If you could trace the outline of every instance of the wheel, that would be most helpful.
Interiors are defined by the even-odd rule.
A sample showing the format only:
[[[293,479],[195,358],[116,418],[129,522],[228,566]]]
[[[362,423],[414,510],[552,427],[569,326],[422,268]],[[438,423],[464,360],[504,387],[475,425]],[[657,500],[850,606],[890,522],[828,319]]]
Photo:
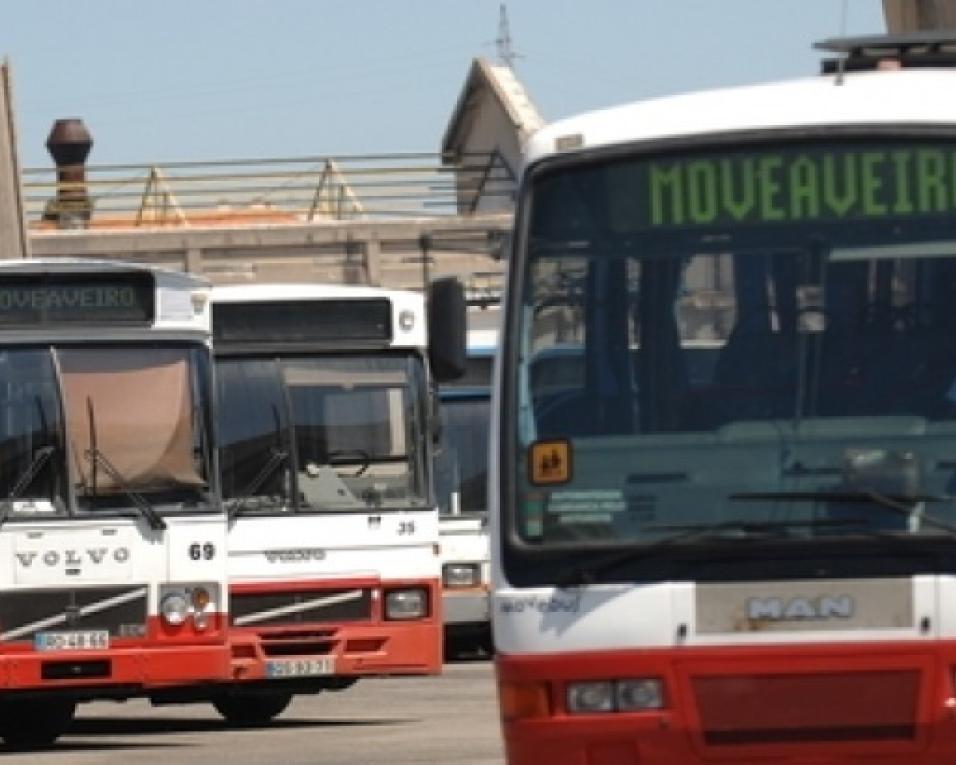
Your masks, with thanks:
[[[49,746],[67,729],[75,713],[76,703],[72,701],[56,700],[18,700],[0,704],[0,736],[9,748],[17,750],[26,750]]]
[[[291,702],[292,693],[273,691],[271,692],[237,692],[222,696],[213,701],[213,705],[228,724],[238,727],[253,727],[267,724],[284,711]]]

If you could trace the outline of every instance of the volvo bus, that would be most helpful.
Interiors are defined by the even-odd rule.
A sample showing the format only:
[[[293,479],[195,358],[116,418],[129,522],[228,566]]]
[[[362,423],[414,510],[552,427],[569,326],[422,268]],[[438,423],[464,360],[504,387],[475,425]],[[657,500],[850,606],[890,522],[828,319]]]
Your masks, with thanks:
[[[436,461],[436,486],[441,514],[439,521],[442,569],[442,592],[446,654],[453,657],[479,651],[489,651],[491,646],[489,607],[490,572],[487,493],[488,443],[490,424],[491,375],[497,340],[497,331],[492,329],[469,329],[467,335],[467,358],[465,375],[441,387],[441,445]]]
[[[462,373],[464,361],[464,298],[458,282],[438,281],[429,297],[430,328],[422,294],[373,288],[329,285],[256,285],[215,287],[213,304],[223,496],[229,518],[232,680],[211,699],[226,720],[235,724],[264,723],[282,712],[295,694],[344,689],[361,677],[436,674],[443,660],[438,522],[431,466],[437,411],[430,380]]]
[[[956,108],[956,37],[935,34],[830,41],[821,76],[649,100],[563,120],[540,131],[529,141],[514,234],[492,449],[493,619],[501,713],[509,764],[657,763],[948,763],[956,760]],[[546,379],[533,373],[541,359],[576,354],[580,372]]]
[[[230,672],[226,633],[226,528],[217,486],[212,422],[209,287],[205,281],[188,275],[116,263],[74,260],[0,262],[0,547],[5,564],[0,571],[0,735],[11,748],[50,744],[69,724],[78,701],[151,695],[179,685],[221,681]]]

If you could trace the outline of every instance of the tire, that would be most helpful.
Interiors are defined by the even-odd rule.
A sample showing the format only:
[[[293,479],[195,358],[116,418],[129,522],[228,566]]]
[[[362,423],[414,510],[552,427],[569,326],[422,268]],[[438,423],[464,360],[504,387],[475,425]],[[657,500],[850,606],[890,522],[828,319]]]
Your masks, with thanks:
[[[266,725],[283,712],[289,705],[292,699],[292,694],[288,692],[274,691],[267,692],[235,692],[219,697],[213,701],[214,707],[229,725],[235,727],[254,727]]]
[[[0,704],[0,736],[9,749],[18,750],[29,750],[50,746],[69,726],[75,713],[76,703],[72,701],[56,700],[18,700]]]

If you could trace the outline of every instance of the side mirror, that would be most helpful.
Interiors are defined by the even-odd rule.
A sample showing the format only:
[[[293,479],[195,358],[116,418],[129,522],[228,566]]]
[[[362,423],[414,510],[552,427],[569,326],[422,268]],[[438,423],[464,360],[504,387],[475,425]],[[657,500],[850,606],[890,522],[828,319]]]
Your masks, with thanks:
[[[428,307],[429,361],[434,379],[439,382],[448,382],[459,378],[466,373],[466,304],[464,288],[460,281],[452,276],[432,281],[428,288]]]

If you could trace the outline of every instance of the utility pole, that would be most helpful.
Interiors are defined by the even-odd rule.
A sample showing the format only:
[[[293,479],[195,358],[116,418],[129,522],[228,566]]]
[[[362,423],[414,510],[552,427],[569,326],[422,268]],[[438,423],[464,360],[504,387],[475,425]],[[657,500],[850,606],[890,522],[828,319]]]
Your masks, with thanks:
[[[495,41],[498,60],[510,68],[514,70],[514,61],[522,56],[513,50],[506,5],[503,2],[500,7],[498,35]]]

